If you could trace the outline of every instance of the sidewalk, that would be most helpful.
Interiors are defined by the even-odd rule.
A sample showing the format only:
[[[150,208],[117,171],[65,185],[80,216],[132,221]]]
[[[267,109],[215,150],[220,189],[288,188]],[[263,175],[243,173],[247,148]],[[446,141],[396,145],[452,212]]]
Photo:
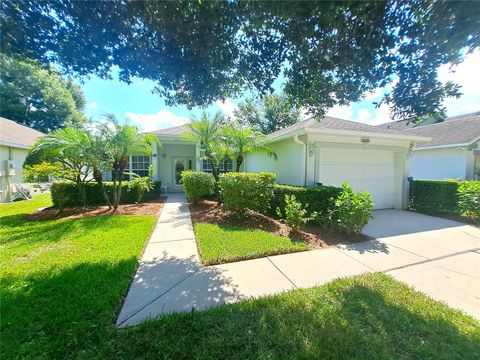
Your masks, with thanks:
[[[386,238],[367,242],[297,253],[281,255],[215,266],[201,267],[188,207],[184,194],[170,194],[146,248],[126,299],[117,321],[117,326],[122,327],[136,324],[164,313],[189,311],[193,308],[200,310],[223,303],[232,303],[243,299],[278,293],[286,290],[324,284],[336,278],[356,275],[365,272],[383,271],[426,292],[433,297],[459,308],[480,319],[480,230],[472,227],[464,239],[455,239],[455,246],[442,247],[432,242],[422,242],[413,247],[409,235]],[[445,279],[451,291],[445,291],[443,284]]]

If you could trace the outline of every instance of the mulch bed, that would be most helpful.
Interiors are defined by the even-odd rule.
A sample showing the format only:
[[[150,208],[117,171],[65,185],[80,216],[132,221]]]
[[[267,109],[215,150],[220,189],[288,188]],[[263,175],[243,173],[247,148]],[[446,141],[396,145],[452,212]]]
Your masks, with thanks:
[[[257,228],[277,235],[286,236],[292,239],[306,242],[312,248],[321,248],[339,244],[347,244],[371,240],[371,238],[363,234],[355,235],[350,235],[342,233],[328,231],[318,226],[312,225],[306,226],[295,233],[292,233],[289,227],[278,220],[256,212],[248,211],[245,218],[240,219],[233,216],[231,212],[223,211],[216,201],[207,200],[203,200],[196,204],[189,203],[193,223],[202,223],[219,224],[243,227]]]
[[[66,208],[60,213],[56,208],[48,208],[28,215],[23,218],[24,221],[45,221],[63,219],[86,218],[96,216],[119,215],[159,215],[165,203],[165,198],[160,198],[146,202],[131,204],[125,204],[119,205],[117,211],[109,210],[107,206],[94,206],[85,208],[81,207]]]

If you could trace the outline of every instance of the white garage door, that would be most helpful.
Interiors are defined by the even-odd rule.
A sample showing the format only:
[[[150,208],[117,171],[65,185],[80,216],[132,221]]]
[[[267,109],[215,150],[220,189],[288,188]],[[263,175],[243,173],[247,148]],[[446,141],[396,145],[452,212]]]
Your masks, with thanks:
[[[375,209],[384,209],[393,208],[394,190],[394,152],[389,152],[362,150],[344,150],[320,149],[319,154],[319,165],[317,177],[322,184],[338,186],[347,181],[350,183],[354,191],[369,191],[375,204]]]

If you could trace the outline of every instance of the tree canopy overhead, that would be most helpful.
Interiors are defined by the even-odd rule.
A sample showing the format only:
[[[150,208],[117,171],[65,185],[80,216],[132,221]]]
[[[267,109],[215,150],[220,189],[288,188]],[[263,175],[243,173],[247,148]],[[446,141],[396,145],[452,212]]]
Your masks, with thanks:
[[[1,51],[10,54],[20,54],[48,63],[53,61],[61,66],[65,72],[81,75],[96,74],[107,78],[113,65],[119,66],[121,80],[128,82],[134,76],[158,82],[155,91],[166,98],[169,104],[206,105],[218,99],[237,96],[247,89],[265,93],[272,91],[272,82],[283,72],[286,94],[296,106],[306,107],[320,115],[331,106],[357,101],[367,92],[391,83],[393,88],[382,100],[390,105],[394,115],[401,117],[431,115],[442,111],[442,101],[446,96],[459,96],[459,87],[452,83],[443,84],[436,79],[439,65],[460,62],[464,51],[471,51],[480,46],[480,3],[463,1],[406,0],[329,2],[325,1],[231,1],[227,2],[155,1],[91,1],[85,2],[69,0],[48,1],[4,0],[1,6]]]

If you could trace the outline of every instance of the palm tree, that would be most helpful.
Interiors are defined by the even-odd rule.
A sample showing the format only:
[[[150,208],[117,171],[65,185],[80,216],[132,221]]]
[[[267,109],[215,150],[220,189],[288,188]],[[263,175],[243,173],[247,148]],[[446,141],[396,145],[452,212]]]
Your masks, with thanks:
[[[220,113],[215,114],[211,120],[204,112],[201,119],[199,120],[194,119],[187,125],[188,129],[183,135],[186,139],[194,141],[201,146],[202,157],[210,159],[212,164],[213,175],[217,181],[219,176],[221,163],[229,156],[229,151],[225,144],[225,138],[222,136],[224,132],[223,129],[224,116]]]
[[[66,179],[76,182],[79,192],[81,201],[85,207],[86,203],[85,183],[89,181],[92,171],[92,167],[89,161],[91,148],[91,133],[83,127],[71,127],[63,129],[57,130],[42,137],[36,142],[29,153],[38,160],[50,163],[57,163],[61,164],[62,170],[62,176]]]
[[[225,135],[232,150],[233,158],[236,163],[236,171],[239,172],[246,155],[255,152],[265,153],[269,156],[277,160],[277,154],[269,147],[265,143],[268,137],[259,132],[252,129],[246,129],[229,127],[225,129]]]
[[[120,202],[121,196],[123,177],[126,168],[128,164],[128,155],[134,152],[138,152],[151,153],[153,144],[161,145],[158,139],[154,134],[144,134],[139,131],[137,127],[128,124],[120,125],[113,115],[108,115],[106,121],[97,127],[106,147],[101,151],[105,151],[109,156],[111,168],[113,171],[113,203],[114,211],[117,209]]]

